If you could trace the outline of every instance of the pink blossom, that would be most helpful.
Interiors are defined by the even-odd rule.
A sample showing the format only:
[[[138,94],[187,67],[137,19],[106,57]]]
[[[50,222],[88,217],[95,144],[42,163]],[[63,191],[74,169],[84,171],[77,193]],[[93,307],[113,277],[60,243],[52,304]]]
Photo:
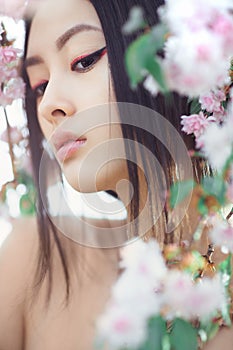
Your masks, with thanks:
[[[19,77],[10,80],[4,90],[4,92],[7,96],[13,100],[16,99],[22,98],[24,97],[25,85],[23,79]]]
[[[125,270],[112,289],[112,295],[114,303],[117,303],[126,307],[130,307],[130,309],[134,310],[136,316],[141,317],[148,318],[154,314],[159,313],[162,301],[161,295],[159,292],[161,288],[163,277],[158,284],[158,280],[153,281],[148,279],[147,275],[139,274],[134,272],[130,270]],[[150,266],[146,266],[147,270],[149,270]],[[141,304],[141,299],[145,301]],[[131,286],[129,289],[129,285]]]
[[[135,309],[131,309],[115,304],[108,308],[108,309],[104,314],[99,317],[97,324],[97,331],[99,339],[108,344],[110,349],[118,349],[127,345],[134,348],[139,346],[146,338],[146,319],[138,317],[134,313]]]
[[[175,0],[177,1],[167,0],[161,14],[161,18],[168,27],[170,35],[165,45],[165,53],[164,66],[168,83],[170,89],[184,95],[194,97],[207,92],[210,89],[223,86],[228,74],[229,64],[229,57],[233,51],[233,41],[232,34],[233,28],[232,5],[230,1],[210,0],[203,1],[199,0]]]
[[[1,83],[4,83],[6,85],[9,80],[13,78],[16,78],[18,75],[17,69],[15,68],[10,67],[12,68],[10,68],[5,65],[6,66],[1,66],[0,64],[0,79]]]
[[[164,289],[164,301],[165,305],[169,308],[169,317],[182,316],[189,316],[186,312],[186,307],[187,307],[186,303],[187,297],[190,293],[193,287],[193,283],[190,275],[177,270],[172,270],[174,271],[170,271],[166,278]]]
[[[0,92],[0,104],[4,107],[11,104],[16,99],[24,97],[24,91],[25,87],[22,78],[18,77],[18,73],[16,67],[18,62],[17,61],[19,50],[10,46],[5,47],[0,47],[0,83],[1,87]]]
[[[16,127],[12,127],[10,130],[10,132],[11,140],[13,144],[17,144],[21,141],[23,137],[21,131]],[[6,130],[0,135],[0,139],[5,142],[8,142],[8,137],[7,130]]]
[[[196,318],[205,319],[211,316],[213,317],[216,313],[216,312],[221,310],[227,304],[226,297],[223,284],[219,275],[216,275],[213,279],[205,278],[199,283],[194,284],[192,289],[187,297],[185,301],[187,309],[186,308],[187,315],[192,318]]]
[[[222,37],[223,42],[225,51],[230,55],[232,55],[233,40],[232,36],[233,28],[233,22],[232,15],[226,14],[222,14],[218,13],[213,22],[212,27],[213,32],[217,34]]]
[[[204,2],[201,0],[175,0],[166,0],[165,13],[162,14],[165,21],[168,25],[172,33],[178,34],[185,31],[196,31],[208,28],[210,28],[212,24],[215,20],[218,15],[228,15],[232,9],[232,5],[231,0],[207,0]]]
[[[199,101],[201,104],[202,109],[204,109],[208,112],[212,113],[213,112],[219,113],[222,112],[223,106],[222,108],[221,102],[225,100],[226,100],[226,96],[223,91],[219,90],[215,91],[217,92],[211,91],[206,94],[202,94],[199,99]]]
[[[23,98],[24,96],[25,85],[22,79],[23,78],[17,77],[15,78],[5,82],[4,86],[3,84],[3,88],[0,92],[0,102],[1,106],[5,107],[6,106],[12,104],[12,102],[16,99]]]
[[[204,319],[210,316],[212,316],[226,304],[226,298],[223,285],[219,275],[212,279],[204,278],[201,283],[194,283],[191,276],[187,273],[179,271],[170,271],[167,276],[164,293],[164,301],[165,305],[169,310],[169,317],[182,317],[189,320],[196,318]]]
[[[223,86],[228,75],[228,71],[230,64],[228,56],[222,46],[222,39],[207,30],[201,30],[194,32],[185,32],[179,35],[170,37],[165,44],[165,58],[163,61],[163,66],[167,79],[167,83],[170,89],[184,95],[192,97],[199,96],[200,94],[204,94],[208,91],[217,86]]]
[[[193,31],[199,30],[202,28],[207,26],[212,17],[213,8],[209,6],[205,6],[200,0],[189,0],[189,2],[182,0],[178,0],[174,1],[170,0],[166,0],[166,13],[165,17],[166,21],[173,32],[177,34],[186,30]]]
[[[121,268],[125,268],[133,272],[138,275],[142,275],[147,278],[148,281],[153,281],[154,284],[161,279],[166,271],[166,267],[158,243],[154,240],[149,241],[151,242],[145,243],[142,239],[138,239],[137,241],[130,244],[126,246],[121,250],[121,254],[122,260],[120,263]]]
[[[13,62],[17,60],[18,56],[18,54],[22,51],[11,46],[3,46],[5,47],[0,47],[0,60],[1,64],[8,64]]]
[[[182,122],[181,120],[181,125],[183,125],[182,131],[183,131],[188,134],[192,134],[192,133],[197,137],[198,137],[203,133],[207,126],[208,126],[209,122],[208,118],[205,117],[202,111],[198,114],[195,114],[188,116],[185,115],[181,116]]]
[[[214,111],[212,116],[214,120],[216,120],[218,123],[223,122],[226,117],[227,117],[227,113],[223,106],[221,106],[219,110],[220,111]]]

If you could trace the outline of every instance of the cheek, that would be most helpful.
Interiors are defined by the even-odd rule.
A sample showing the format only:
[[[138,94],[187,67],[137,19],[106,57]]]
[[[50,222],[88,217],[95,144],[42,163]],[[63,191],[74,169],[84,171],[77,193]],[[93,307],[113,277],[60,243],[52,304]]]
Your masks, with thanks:
[[[102,191],[111,189],[114,190],[118,182],[123,179],[127,178],[127,168],[124,145],[120,125],[116,126],[112,125],[111,127],[108,126],[98,127],[91,131],[86,135],[88,141],[86,145],[79,154],[78,154],[71,160],[63,164],[63,171],[67,180],[73,188],[81,192],[89,192]]]
[[[74,76],[73,84],[73,88],[77,93],[76,95],[77,107],[80,111],[80,105],[84,106],[82,109],[88,108],[96,105],[103,104],[116,101],[113,84],[109,67],[107,57],[104,57],[101,62],[98,63],[95,68],[90,71],[86,73],[79,74],[78,78]]]
[[[39,116],[38,118],[38,122],[40,126],[42,133],[44,136],[46,140],[49,140],[54,129],[53,125],[46,119]]]

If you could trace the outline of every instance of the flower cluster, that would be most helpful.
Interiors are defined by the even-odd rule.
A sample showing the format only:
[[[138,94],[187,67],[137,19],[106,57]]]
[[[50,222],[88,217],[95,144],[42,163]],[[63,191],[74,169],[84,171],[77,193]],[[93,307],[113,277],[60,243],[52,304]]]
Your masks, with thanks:
[[[15,99],[22,98],[24,97],[24,84],[22,78],[19,77],[17,69],[18,65],[18,56],[21,51],[13,47],[11,43],[6,40],[6,33],[4,28],[2,28],[1,33],[0,58],[0,82],[1,86],[0,93],[0,104],[4,107],[11,104]]]
[[[138,29],[145,29],[144,33],[137,38],[129,47],[126,54],[126,65],[132,88],[142,81],[144,86],[154,97],[158,92],[167,94],[174,91],[189,98],[192,114],[181,116],[182,131],[195,137],[197,151],[190,152],[195,156],[204,158],[216,172],[211,176],[206,176],[197,183],[191,180],[179,184],[180,198],[184,198],[193,190],[193,197],[199,217],[199,224],[192,237],[192,242],[199,240],[203,233],[208,233],[211,244],[207,254],[202,256],[194,250],[192,245],[165,247],[162,254],[158,244],[154,240],[144,243],[141,239],[122,249],[120,267],[124,270],[112,290],[112,297],[106,310],[97,323],[99,345],[108,346],[112,349],[136,349],[145,350],[149,348],[164,349],[198,349],[198,341],[205,342],[213,336],[222,325],[231,326],[230,304],[231,256],[233,252],[233,227],[229,220],[233,212],[232,209],[225,219],[221,209],[233,202],[233,140],[232,127],[233,119],[232,64],[231,60],[233,52],[233,5],[231,0],[166,0],[164,6],[159,9],[160,23],[149,30],[143,19],[143,13],[137,8],[132,11],[130,18],[123,29],[126,34],[131,33]],[[215,267],[211,258],[214,249],[213,244],[219,247],[224,254],[228,257]],[[168,207],[174,209],[173,203],[178,202],[176,183],[169,190]]]
[[[188,134],[193,134],[195,138],[196,147],[208,160],[211,166],[219,171],[223,170],[226,163],[230,156],[231,156],[233,144],[233,137],[231,132],[232,122],[232,105],[231,88],[227,86],[226,92],[222,89],[212,90],[207,93],[200,96],[198,101],[200,110],[198,113],[195,113],[188,116],[186,115],[181,116],[182,131]]]
[[[191,256],[186,253],[186,258],[181,264],[186,265],[186,270],[176,269],[169,269],[166,265],[159,246],[153,239],[148,243],[139,240],[122,249],[120,267],[125,269],[114,286],[112,292],[112,298],[105,313],[100,318],[98,322],[98,332],[100,339],[108,344],[111,349],[118,349],[127,347],[136,349],[146,341],[148,335],[148,331],[147,327],[148,321],[152,316],[159,315],[168,322],[178,318],[182,318],[188,321],[193,321],[198,318],[200,323],[218,317],[221,312],[226,306],[228,301],[226,292],[222,282],[222,277],[220,273],[216,273],[213,278],[195,279],[203,268],[205,263],[204,258],[196,253]],[[189,264],[183,262],[187,259],[187,254],[190,262]]]
[[[168,80],[169,88],[182,94],[194,97],[207,92],[214,87],[222,87],[226,82],[228,78],[229,59],[233,51],[233,40],[232,36],[233,24],[233,18],[231,12],[233,6],[230,1],[210,0],[204,2],[200,0],[192,0],[188,1],[182,0],[175,1],[167,0],[164,8],[161,12],[161,17],[168,27],[170,35],[165,44],[165,55],[164,66]]]
[[[159,92],[174,91],[191,98],[198,97],[203,94],[207,94],[212,89],[220,89],[229,82],[228,71],[230,67],[230,60],[233,50],[233,42],[232,35],[233,27],[232,4],[230,1],[213,0],[208,0],[204,2],[200,0],[166,0],[164,6],[159,8],[160,23],[152,28],[150,33],[147,32],[135,42],[137,43],[129,48],[126,58],[126,62],[131,81],[133,88],[139,82],[149,77],[151,78],[145,80],[145,88],[152,92],[154,95]],[[143,14],[139,15],[139,11],[133,11],[129,22],[123,28],[127,34],[135,30],[137,24],[139,28],[147,27],[143,20]],[[146,50],[149,46],[151,50]],[[217,99],[222,98],[218,95]],[[223,112],[218,110],[216,113]],[[161,56],[161,49],[163,53]]]
[[[20,127],[12,127],[9,122],[8,115],[7,106],[11,105],[15,100],[24,98],[24,91],[25,89],[23,79],[18,74],[19,55],[21,51],[13,46],[14,40],[9,40],[4,24],[0,24],[0,103],[6,122],[6,128],[0,136],[0,140],[8,144],[8,152],[11,162],[13,177],[12,181],[4,183],[0,189],[0,210],[3,217],[9,221],[9,208],[10,210],[9,194],[14,192],[14,200],[18,198],[18,211],[22,215],[32,215],[35,211],[35,191],[32,178],[32,174],[30,158],[30,153],[28,147],[28,131],[25,125]],[[11,4],[10,0],[6,5],[6,7],[2,7],[1,10],[6,10]]]

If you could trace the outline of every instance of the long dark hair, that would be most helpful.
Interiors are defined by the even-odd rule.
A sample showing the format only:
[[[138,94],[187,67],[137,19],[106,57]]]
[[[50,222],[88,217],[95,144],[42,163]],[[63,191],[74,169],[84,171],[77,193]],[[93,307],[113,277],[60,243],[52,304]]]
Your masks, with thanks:
[[[180,128],[180,115],[189,113],[189,107],[186,98],[173,94],[170,99],[168,104],[161,94],[155,98],[148,93],[141,84],[133,91],[130,86],[124,63],[124,57],[126,49],[134,37],[130,35],[125,37],[122,33],[122,27],[128,17],[130,9],[135,5],[142,7],[146,21],[150,26],[158,23],[157,8],[165,2],[161,0],[91,0],[101,22],[106,41],[111,74],[117,102],[128,102],[151,108],[167,118],[179,132]],[[63,248],[56,228],[45,210],[39,188],[39,167],[43,150],[42,145],[43,137],[36,116],[36,103],[29,86],[28,78],[25,71],[23,74],[26,82],[26,100],[25,105],[28,118],[28,124],[30,132],[30,144],[36,184],[38,191],[37,211],[40,243],[37,270],[35,276],[35,286],[40,287],[47,273],[49,278],[48,301],[51,294],[52,280],[51,245],[53,241],[58,249],[66,283],[66,300],[69,301],[70,282],[66,251]],[[135,159],[139,156],[143,163],[143,169],[150,185],[148,187],[149,199],[152,204],[150,216],[152,231],[149,233],[161,242],[172,242],[176,237],[179,241],[182,237],[184,226],[187,230],[188,223],[187,217],[174,233],[166,234],[166,225],[168,218],[168,213],[165,206],[159,220],[153,225],[153,216],[157,204],[153,202],[156,186],[156,182],[162,179],[155,180],[153,164],[149,162],[141,150],[139,155],[133,147],[126,140],[134,140],[148,148],[157,158],[165,174],[166,185],[169,187],[176,178],[176,172],[174,163],[166,148],[152,135],[154,129],[160,127],[151,120],[149,127],[151,134],[147,133],[139,128],[134,128],[123,123],[122,128],[126,152],[126,158],[130,153]],[[139,213],[140,193],[140,187],[137,164],[133,162],[127,161],[129,178],[134,187],[134,194],[131,204],[131,219],[137,217]],[[197,179],[202,176],[203,171],[202,162],[196,161],[194,165],[195,174]],[[28,37],[30,29],[30,23],[26,20],[25,56],[26,54]],[[193,140],[186,137],[185,141],[188,147],[193,147]],[[134,227],[135,233],[138,228]]]

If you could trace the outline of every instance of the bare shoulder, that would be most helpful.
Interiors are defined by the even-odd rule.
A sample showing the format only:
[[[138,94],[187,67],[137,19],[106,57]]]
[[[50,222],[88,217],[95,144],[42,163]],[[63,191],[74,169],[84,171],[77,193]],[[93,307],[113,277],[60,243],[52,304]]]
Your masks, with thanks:
[[[35,265],[34,265],[38,243],[38,237],[37,232],[36,219],[32,218],[26,218],[13,221],[13,229],[0,248],[0,325],[0,350],[6,350],[10,349],[19,350],[23,350],[24,314],[24,305],[27,293],[27,289],[31,282],[32,271]]]

